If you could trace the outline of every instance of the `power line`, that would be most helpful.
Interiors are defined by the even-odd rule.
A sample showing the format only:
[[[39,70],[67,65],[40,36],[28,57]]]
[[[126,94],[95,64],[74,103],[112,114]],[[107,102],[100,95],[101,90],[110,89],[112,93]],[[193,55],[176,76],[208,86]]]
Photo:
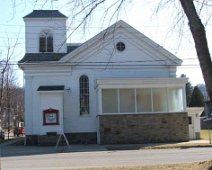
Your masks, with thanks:
[[[94,28],[94,29],[98,28],[105,29],[107,27],[109,26],[103,27],[105,26],[88,26],[88,25],[84,27],[84,26],[79,27],[75,26],[68,26],[71,24],[66,24],[66,27],[69,28],[73,29],[80,28]],[[166,25],[154,26],[137,26],[139,25],[133,27],[138,28],[162,28],[160,27],[164,28],[168,28],[167,27]],[[24,23],[23,25],[17,24],[0,24],[0,26],[9,27],[25,27]],[[38,26],[35,25],[31,26],[27,26],[30,27],[44,27],[42,26]],[[127,26],[123,27],[124,28],[131,28],[131,26],[129,26],[125,27]],[[58,28],[62,28],[64,26],[58,26]],[[62,29],[65,30],[67,29]]]
[[[138,63],[153,62],[160,62],[173,61],[177,61],[180,59],[171,59],[167,60],[161,59],[156,59],[154,60],[128,60],[112,61],[97,61],[91,62],[93,61],[87,61],[73,62],[69,62],[67,63],[75,64],[79,64],[83,63],[86,64],[90,64],[95,63],[95,64],[114,63]],[[186,60],[197,60],[197,58],[184,58],[183,61]],[[16,63],[19,61],[13,60],[11,60],[10,63]],[[7,62],[3,60],[1,61],[0,62],[1,63]]]
[[[200,68],[200,66],[196,64],[188,64],[179,66],[173,65],[167,65],[151,64],[136,64],[132,65],[126,64],[122,65],[118,64],[114,64],[108,65],[109,64],[105,62],[105,63],[100,65],[94,64],[87,64],[79,63],[83,65],[78,65],[76,66],[85,67],[89,67],[90,70],[90,66],[91,67],[106,67],[104,66],[113,67],[118,67],[116,68],[112,68],[115,69],[121,69],[125,67],[128,68],[133,68],[138,69],[138,67],[169,67],[173,66],[180,67],[184,67],[188,68],[193,67],[198,68],[196,67]],[[48,63],[43,62],[39,63],[27,63],[30,64],[36,64],[41,65],[46,64],[51,65],[60,64],[62,63]],[[17,66],[18,64],[18,63],[16,64],[7,64],[13,66]],[[76,64],[74,63],[69,63],[72,64]],[[95,68],[91,68],[92,69],[97,69]],[[22,64],[24,63],[19,63]]]
[[[9,32],[10,36],[14,36],[15,33],[16,35],[17,36],[21,36],[19,35],[25,36],[25,32],[20,32],[22,33],[16,32],[18,33],[14,32],[6,31],[8,32],[0,31],[0,36],[1,34],[3,35],[7,34],[8,35]],[[93,35],[91,36],[95,35],[94,36],[100,33],[99,31],[96,31],[92,33],[91,32],[90,30],[89,33],[87,33],[85,32],[80,35],[82,36],[89,36]],[[64,33],[66,34],[62,34],[58,32],[54,32],[54,35],[69,35],[69,34],[68,30],[67,32]],[[38,34],[38,38],[39,36],[39,32],[31,31],[27,33],[30,34],[36,34],[34,33]],[[161,35],[161,30],[160,33],[157,33],[159,34],[154,36],[156,37],[164,37],[162,36]],[[127,39],[135,39],[137,38],[132,38],[126,37],[128,38],[122,37],[120,38]],[[1,38],[3,38],[7,39],[8,37],[9,36],[1,36]],[[10,40],[11,39],[17,39],[16,37],[9,37]],[[147,38],[152,39],[148,37],[144,34],[143,35],[144,35],[143,38]],[[136,31],[129,31],[129,33],[133,33]],[[23,39],[25,38],[21,38],[19,37],[18,39]],[[166,31],[163,32],[166,33]],[[29,37],[28,39],[30,39]],[[32,37],[31,39],[33,39]],[[77,34],[77,31],[76,32]],[[118,32],[117,33],[118,35]]]

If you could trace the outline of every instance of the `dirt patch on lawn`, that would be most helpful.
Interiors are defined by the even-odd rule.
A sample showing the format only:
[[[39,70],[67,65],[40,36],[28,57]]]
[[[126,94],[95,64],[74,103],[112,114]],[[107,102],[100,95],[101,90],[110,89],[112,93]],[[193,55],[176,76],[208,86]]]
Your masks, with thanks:
[[[152,166],[135,167],[122,167],[106,168],[87,168],[83,170],[212,170],[212,159],[211,161],[207,161],[191,163],[181,164],[164,165]]]

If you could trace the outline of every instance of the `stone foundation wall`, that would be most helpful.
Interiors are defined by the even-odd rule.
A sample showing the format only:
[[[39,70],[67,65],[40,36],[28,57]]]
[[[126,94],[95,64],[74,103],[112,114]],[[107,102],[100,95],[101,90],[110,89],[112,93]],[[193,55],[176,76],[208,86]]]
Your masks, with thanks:
[[[146,114],[141,114],[119,115],[99,115],[100,131],[100,144],[135,144],[144,143],[167,142],[189,141],[188,121],[188,117],[186,112],[181,113],[168,113]]]
[[[55,146],[59,138],[59,135],[26,135],[26,145],[33,145],[50,146]],[[97,142],[97,133],[93,132],[91,133],[66,133],[66,136],[70,144],[96,144]],[[60,145],[65,145],[65,142],[63,136],[61,142],[60,140]]]
[[[38,135],[26,135],[25,139],[26,137],[26,145],[38,145]]]

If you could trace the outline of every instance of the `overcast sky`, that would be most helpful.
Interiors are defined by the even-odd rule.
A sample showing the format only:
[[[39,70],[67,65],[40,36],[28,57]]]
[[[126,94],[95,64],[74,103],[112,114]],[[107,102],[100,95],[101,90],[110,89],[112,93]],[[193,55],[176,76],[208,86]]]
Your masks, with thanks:
[[[183,60],[182,66],[178,68],[177,75],[186,74],[193,85],[203,83],[202,75],[199,66],[193,42],[186,21],[183,27],[177,27],[173,29],[173,25],[177,20],[175,13],[176,9],[171,7],[162,9],[158,14],[153,13],[156,9],[157,5],[156,3],[148,0],[144,1],[137,0],[133,0],[133,4],[127,5],[119,16],[119,20],[120,18],[141,32],[154,41],[168,50],[179,58]],[[1,12],[0,19],[0,45],[1,57],[5,56],[7,48],[7,39],[9,38],[12,45],[18,36],[18,39],[19,44],[12,62],[14,64],[23,57],[25,50],[25,44],[24,23],[22,17],[30,13],[34,9],[40,9],[40,5],[38,2],[37,6],[34,6],[34,0],[16,0],[16,4],[12,4],[13,0],[8,0],[4,1],[0,1],[0,8]],[[109,22],[107,18],[103,23],[102,14],[104,8],[102,7],[96,11],[86,26],[86,31],[84,32],[83,28],[79,29],[69,37],[68,42],[77,43],[84,42],[95,35],[108,26],[114,23],[118,19],[115,19]],[[66,26],[70,26],[69,34],[76,27],[81,18],[76,18],[73,23],[71,19],[72,14],[69,6],[65,3],[67,0],[59,0],[51,4],[49,4],[43,7],[43,9],[58,9],[69,18]],[[210,21],[207,25],[206,29],[208,40],[209,48],[212,49],[212,25]],[[22,72],[16,65],[15,69],[17,74],[19,85],[23,86]],[[207,16],[209,14],[203,13]]]

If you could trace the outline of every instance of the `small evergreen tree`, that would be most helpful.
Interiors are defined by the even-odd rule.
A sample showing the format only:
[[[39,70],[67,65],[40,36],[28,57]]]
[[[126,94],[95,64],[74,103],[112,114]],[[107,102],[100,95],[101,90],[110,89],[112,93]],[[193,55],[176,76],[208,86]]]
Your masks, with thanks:
[[[189,106],[192,107],[203,107],[204,105],[204,97],[202,93],[198,87],[199,86],[195,86],[192,94],[191,99]]]
[[[186,100],[187,106],[189,106],[191,99],[191,98],[193,91],[193,87],[190,81],[189,80],[186,84]],[[184,74],[181,75],[182,78],[186,78],[186,75]]]
[[[186,98],[187,106],[189,106],[190,101],[191,103],[192,94],[194,89],[189,80],[187,84],[186,82]]]

